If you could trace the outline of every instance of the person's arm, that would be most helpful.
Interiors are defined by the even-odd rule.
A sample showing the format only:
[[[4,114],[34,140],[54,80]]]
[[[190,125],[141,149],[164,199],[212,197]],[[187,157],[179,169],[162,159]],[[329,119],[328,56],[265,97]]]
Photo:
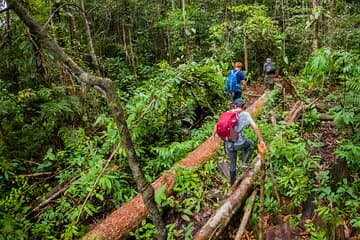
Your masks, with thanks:
[[[242,86],[243,89],[245,90],[247,86],[247,83],[245,78],[245,74],[241,71],[239,71],[239,76],[240,82]]]
[[[254,121],[251,125],[255,132],[255,133],[257,136],[259,140],[259,144],[263,146],[264,147],[265,147],[265,143],[264,143],[262,135],[256,123]]]
[[[247,86],[247,84],[246,80],[241,80],[241,83],[244,90],[246,90]]]

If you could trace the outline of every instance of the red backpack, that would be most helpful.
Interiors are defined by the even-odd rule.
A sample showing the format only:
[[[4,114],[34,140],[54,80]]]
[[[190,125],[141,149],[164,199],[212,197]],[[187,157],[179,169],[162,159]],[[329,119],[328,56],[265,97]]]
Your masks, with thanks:
[[[229,110],[221,114],[216,125],[216,132],[221,139],[225,141],[231,141],[235,142],[238,138],[238,134],[235,130],[236,124],[237,126],[238,114],[242,111],[240,110],[236,110],[238,111],[233,110]]]

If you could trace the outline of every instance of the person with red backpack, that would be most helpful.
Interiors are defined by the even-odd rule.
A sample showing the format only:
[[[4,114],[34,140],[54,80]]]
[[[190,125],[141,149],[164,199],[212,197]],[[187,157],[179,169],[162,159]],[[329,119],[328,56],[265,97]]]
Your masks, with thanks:
[[[267,148],[263,140],[262,135],[257,125],[254,121],[251,116],[248,112],[244,111],[244,102],[240,97],[234,101],[234,108],[221,114],[216,125],[215,125],[213,133],[210,139],[214,139],[216,135],[220,137],[224,142],[225,151],[230,159],[230,182],[231,186],[235,181],[236,177],[236,172],[237,152],[241,150],[243,152],[242,157],[242,163],[244,166],[248,166],[248,161],[253,151],[254,147],[253,141],[249,139],[244,137],[243,131],[245,127],[251,126],[254,130],[259,140],[259,144],[264,148]]]

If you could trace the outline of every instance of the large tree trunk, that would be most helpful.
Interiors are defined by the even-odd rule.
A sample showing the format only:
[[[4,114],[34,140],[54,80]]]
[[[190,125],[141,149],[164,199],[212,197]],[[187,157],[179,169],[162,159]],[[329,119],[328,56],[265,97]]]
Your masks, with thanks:
[[[248,193],[252,188],[254,182],[260,170],[261,162],[262,155],[259,153],[254,160],[253,168],[248,170],[245,174],[241,181],[231,193],[231,195],[226,199],[225,199],[221,205],[203,227],[196,234],[194,238],[196,240],[206,240],[211,239],[212,236],[219,236],[227,225],[234,214],[238,211],[246,197],[249,195]],[[287,121],[288,122],[297,120],[295,116],[300,116],[296,114],[299,111],[295,111],[295,113],[290,113],[291,116],[286,117]],[[299,107],[299,108],[303,109],[303,104]]]
[[[50,51],[59,62],[66,66],[67,69],[80,81],[90,86],[97,86],[106,94],[109,106],[112,111],[113,118],[114,118],[123,144],[127,155],[128,162],[137,185],[137,189],[142,195],[145,200],[145,204],[156,227],[157,227],[158,239],[164,239],[166,235],[164,224],[154,199],[154,191],[151,185],[147,181],[142,171],[133,146],[130,133],[126,121],[126,115],[121,103],[117,98],[115,88],[112,81],[110,79],[93,76],[84,71],[80,66],[78,66],[48,34],[30,15],[27,9],[26,9],[16,0],[8,0],[9,8],[11,8],[28,28],[30,32],[40,40],[45,48]]]
[[[84,237],[83,239],[125,239],[130,231],[134,230],[142,220],[146,218],[147,214],[141,195],[137,195],[136,197],[109,215],[103,222],[99,224]],[[166,187],[165,192],[166,196],[172,194],[176,176],[175,172],[177,167],[196,167],[206,162],[220,147],[221,141],[218,137],[217,140],[213,141],[208,140],[206,141],[177,164],[151,184],[155,190],[155,191],[162,186]],[[269,91],[265,93],[246,110],[254,117],[258,116],[262,108],[266,103]]]

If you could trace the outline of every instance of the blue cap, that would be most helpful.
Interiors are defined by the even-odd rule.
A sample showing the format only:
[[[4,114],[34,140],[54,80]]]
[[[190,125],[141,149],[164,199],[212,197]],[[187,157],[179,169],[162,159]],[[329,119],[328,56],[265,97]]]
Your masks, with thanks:
[[[238,106],[242,106],[244,103],[243,99],[242,98],[238,98],[234,100],[234,105]]]

